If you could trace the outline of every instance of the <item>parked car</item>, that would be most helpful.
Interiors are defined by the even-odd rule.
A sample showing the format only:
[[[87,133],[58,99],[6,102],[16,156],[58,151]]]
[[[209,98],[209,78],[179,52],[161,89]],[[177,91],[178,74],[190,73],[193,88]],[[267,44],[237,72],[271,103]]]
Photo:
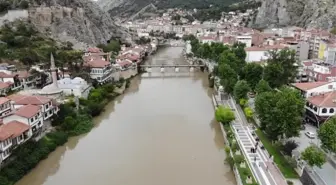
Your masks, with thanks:
[[[305,134],[308,138],[313,139],[315,138],[315,133],[311,132],[307,131],[309,132],[306,132]]]

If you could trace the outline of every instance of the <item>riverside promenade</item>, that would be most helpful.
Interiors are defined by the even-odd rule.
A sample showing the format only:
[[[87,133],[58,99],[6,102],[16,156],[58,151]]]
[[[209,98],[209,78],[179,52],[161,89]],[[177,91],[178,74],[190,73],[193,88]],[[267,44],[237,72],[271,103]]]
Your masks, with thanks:
[[[225,107],[230,107],[234,111],[236,119],[231,123],[235,135],[238,143],[248,164],[250,167],[255,178],[260,185],[287,185],[286,180],[278,168],[274,165],[267,152],[259,147],[263,144],[260,143],[255,153],[252,153],[251,150],[252,146],[254,148],[256,144],[256,136],[253,135],[254,130],[247,122],[244,114],[240,107],[235,105],[236,104],[230,95],[214,95],[214,98],[217,104],[217,105],[221,105]]]

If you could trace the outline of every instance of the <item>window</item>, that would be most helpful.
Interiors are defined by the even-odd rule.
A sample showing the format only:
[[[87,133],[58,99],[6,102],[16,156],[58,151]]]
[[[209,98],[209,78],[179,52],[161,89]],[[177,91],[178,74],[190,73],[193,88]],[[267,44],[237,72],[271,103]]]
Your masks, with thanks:
[[[49,114],[52,114],[52,110],[51,111],[50,109]]]
[[[334,113],[334,108],[330,108],[329,113]]]
[[[34,120],[34,118],[32,118],[31,117],[30,122],[33,122]]]
[[[48,103],[45,107],[45,109],[48,109],[49,107]]]
[[[44,117],[47,117],[47,113],[46,114],[45,112]]]
[[[322,113],[327,113],[327,109],[325,108],[323,108],[322,111]]]
[[[18,139],[20,141],[22,141],[24,139],[24,135],[23,134],[19,136]]]
[[[3,153],[3,156],[6,157],[10,154],[9,150],[5,150]]]
[[[317,111],[317,107],[315,107],[313,108],[316,113]]]
[[[310,102],[306,102],[306,105],[308,108],[310,104],[308,103]]]
[[[42,123],[40,122],[38,122],[38,126],[42,126]]]

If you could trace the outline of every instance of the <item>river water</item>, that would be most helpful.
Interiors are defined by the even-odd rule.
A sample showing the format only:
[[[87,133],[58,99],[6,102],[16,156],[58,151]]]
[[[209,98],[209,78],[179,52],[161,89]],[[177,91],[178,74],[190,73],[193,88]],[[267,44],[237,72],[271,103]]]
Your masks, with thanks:
[[[214,111],[210,97],[212,92],[208,87],[207,74],[197,71],[189,73],[189,69],[183,69],[177,74],[171,69],[167,69],[164,75],[154,68],[150,79],[146,73],[133,79],[130,87],[125,94],[119,97],[108,105],[104,113],[95,119],[96,125],[91,132],[82,136],[71,138],[64,146],[60,147],[15,185],[232,185],[236,184],[232,173],[228,165],[224,164],[225,155],[222,134],[219,126],[214,119]],[[162,49],[148,60],[149,63],[158,64],[182,63],[182,48],[172,47]]]

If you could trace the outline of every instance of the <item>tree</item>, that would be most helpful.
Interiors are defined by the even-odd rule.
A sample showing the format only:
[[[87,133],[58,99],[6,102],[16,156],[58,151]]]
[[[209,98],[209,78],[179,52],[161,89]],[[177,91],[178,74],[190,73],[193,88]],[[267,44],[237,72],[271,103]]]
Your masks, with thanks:
[[[227,107],[220,106],[216,109],[215,113],[215,117],[217,121],[222,123],[224,124],[228,124],[235,119],[235,117],[234,113],[231,109]]]
[[[301,154],[302,159],[306,161],[311,167],[316,166],[320,168],[322,167],[322,166],[326,161],[326,157],[324,153],[320,149],[315,146],[310,146],[306,148]]]
[[[283,79],[281,77],[282,72],[283,74],[283,69],[279,63],[271,63],[266,66],[264,70],[264,79],[269,83],[270,87],[274,88],[279,87],[282,85],[284,85]]]
[[[262,79],[256,84],[255,88],[255,92],[259,94],[263,93],[264,92],[268,92],[272,91],[272,89],[269,85],[268,82]]]
[[[322,145],[323,148],[325,148],[330,151],[336,153],[336,117],[333,117],[329,119],[329,120],[322,124],[318,131],[318,137],[320,138]]]
[[[245,79],[251,88],[251,89],[255,90],[255,88],[258,83],[262,78],[263,68],[261,65],[254,63],[249,63],[245,65],[243,72],[243,79]]]
[[[287,49],[282,49],[284,50],[277,51],[273,51],[269,52],[270,57],[267,61],[267,65],[265,68],[264,75],[264,79],[269,82],[270,86],[273,87],[280,87],[293,81],[295,78],[297,72],[297,68],[295,56],[295,52],[293,50]]]
[[[238,74],[239,68],[240,67],[239,62],[240,64],[239,59],[234,53],[229,50],[225,50],[224,52],[220,54],[219,61],[219,65],[226,64],[229,66]]]
[[[292,151],[298,147],[298,145],[294,140],[290,140],[286,142],[282,147],[282,151],[283,151],[285,155],[292,156]]]
[[[287,88],[283,88],[278,92],[264,92],[257,95],[255,102],[255,109],[259,119],[261,123],[261,129],[265,131],[269,138],[276,141],[279,137],[283,137],[287,138],[299,135],[300,127],[301,129],[302,112],[304,109],[304,101],[302,97],[299,92],[293,89]]]
[[[239,101],[241,99],[245,99],[247,98],[247,94],[250,90],[250,88],[248,84],[245,80],[241,80],[237,82],[234,87],[234,96],[237,101]]]
[[[221,80],[220,82],[223,87],[224,87],[226,92],[228,93],[232,93],[233,91],[234,86],[238,80],[238,77],[236,72],[227,64],[220,64],[218,70],[219,76]]]

